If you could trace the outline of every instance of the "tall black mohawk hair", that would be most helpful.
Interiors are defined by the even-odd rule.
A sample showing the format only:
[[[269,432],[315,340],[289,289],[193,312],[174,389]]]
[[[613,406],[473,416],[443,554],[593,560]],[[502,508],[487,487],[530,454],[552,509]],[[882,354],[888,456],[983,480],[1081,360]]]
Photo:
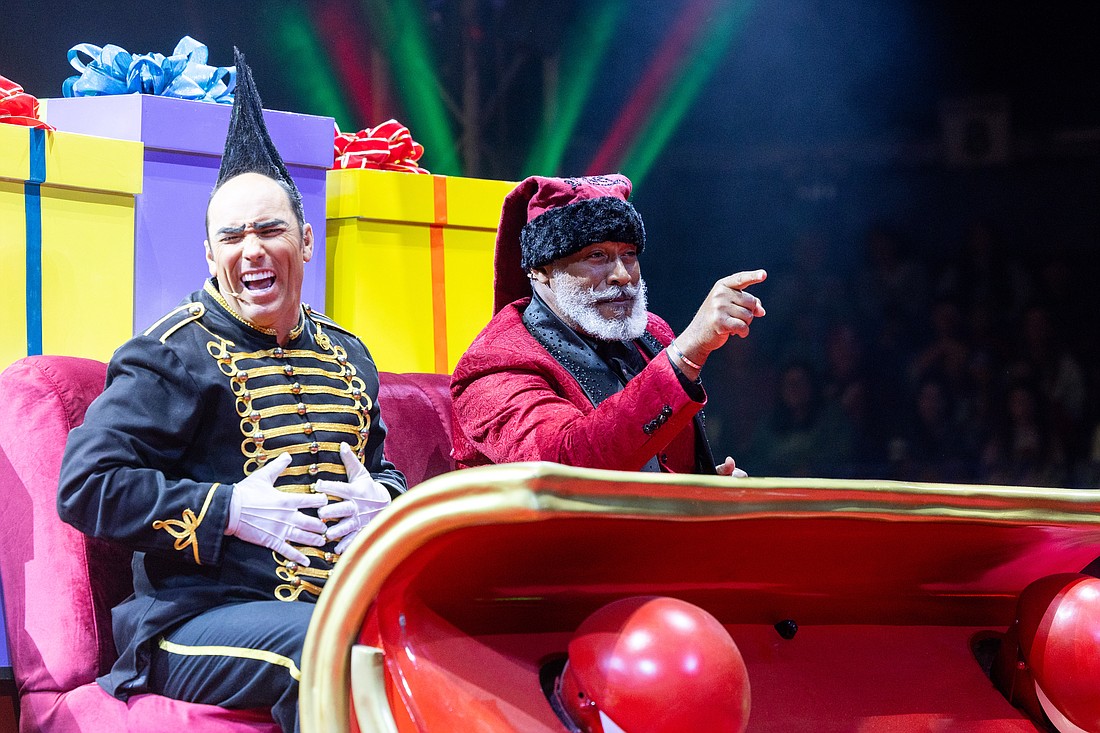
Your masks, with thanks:
[[[215,190],[232,177],[249,172],[258,173],[284,184],[300,222],[304,220],[301,194],[290,175],[266,128],[262,112],[262,103],[243,53],[234,46],[234,57],[236,68],[236,82],[234,102],[223,155]]]

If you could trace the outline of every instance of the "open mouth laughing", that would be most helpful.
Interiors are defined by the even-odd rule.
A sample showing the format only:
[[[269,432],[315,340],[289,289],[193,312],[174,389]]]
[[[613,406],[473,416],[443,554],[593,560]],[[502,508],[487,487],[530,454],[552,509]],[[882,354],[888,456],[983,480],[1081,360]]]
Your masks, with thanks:
[[[242,284],[245,289],[250,292],[257,293],[267,291],[275,285],[276,279],[276,275],[274,271],[269,269],[262,269],[243,273],[241,277]]]

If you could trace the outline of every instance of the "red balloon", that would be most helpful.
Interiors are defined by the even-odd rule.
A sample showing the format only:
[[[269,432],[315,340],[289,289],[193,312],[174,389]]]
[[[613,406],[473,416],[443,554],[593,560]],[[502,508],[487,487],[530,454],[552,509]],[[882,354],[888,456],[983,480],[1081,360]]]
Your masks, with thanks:
[[[1100,731],[1100,579],[1076,574],[1059,574],[1038,580],[1027,587],[1021,594],[1018,605],[1017,624],[1021,657],[1028,667],[1035,684],[1049,703],[1074,726],[1087,731]]]
[[[563,705],[581,728],[592,733],[605,733],[604,720],[608,719],[627,733],[646,732],[655,733],[742,732],[747,724],[750,704],[750,689],[747,671],[737,645],[716,618],[698,606],[676,599],[663,597],[633,597],[611,603],[587,617],[568,646],[568,662],[562,676],[560,694]]]

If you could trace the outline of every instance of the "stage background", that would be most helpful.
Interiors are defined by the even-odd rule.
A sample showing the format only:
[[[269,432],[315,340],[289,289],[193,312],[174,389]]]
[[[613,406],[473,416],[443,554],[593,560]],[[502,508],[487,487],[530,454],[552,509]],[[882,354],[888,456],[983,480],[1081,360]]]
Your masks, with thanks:
[[[608,0],[546,3],[533,0],[410,0],[133,3],[109,0],[77,7],[59,0],[6,2],[0,30],[0,72],[41,98],[60,95],[68,49],[82,41],[167,54],[185,33],[209,45],[213,64],[229,64],[234,43],[246,51],[267,108],[331,115],[347,130],[399,118],[426,147],[423,164],[435,173],[515,180],[525,175],[623,171],[637,180],[635,201],[650,234],[643,265],[653,309],[682,329],[717,275],[762,266],[772,275],[757,291],[769,310],[746,341],[730,345],[707,365],[710,425],[717,451],[735,454],[750,472],[1033,483],[1095,487],[1100,476],[1100,335],[1095,284],[1100,236],[1100,46],[1095,40],[1100,14],[1095,3],[820,0]],[[811,400],[783,399],[780,385],[807,381]]]

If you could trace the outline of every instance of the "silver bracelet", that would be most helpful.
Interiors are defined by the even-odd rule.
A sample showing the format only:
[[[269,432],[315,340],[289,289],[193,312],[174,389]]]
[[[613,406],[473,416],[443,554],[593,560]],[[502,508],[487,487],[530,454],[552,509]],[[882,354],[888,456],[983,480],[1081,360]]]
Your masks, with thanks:
[[[670,343],[668,348],[672,351],[675,357],[686,365],[701,372],[702,366],[689,359],[676,345],[675,342]]]

